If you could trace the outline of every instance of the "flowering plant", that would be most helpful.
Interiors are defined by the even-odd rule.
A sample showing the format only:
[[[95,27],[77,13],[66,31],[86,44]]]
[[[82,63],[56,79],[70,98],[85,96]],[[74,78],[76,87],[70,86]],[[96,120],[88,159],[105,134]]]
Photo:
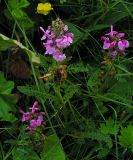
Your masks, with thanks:
[[[38,107],[38,103],[36,100],[31,108],[29,108],[30,110],[29,112],[25,112],[22,110],[20,110],[20,112],[22,115],[22,123],[26,122],[28,123],[28,127],[27,125],[26,130],[30,131],[34,130],[39,127],[42,126],[43,126],[44,121],[44,117],[45,113],[44,112],[40,112]]]
[[[125,40],[124,36],[125,38],[125,33],[120,33],[116,31],[113,30],[113,25],[111,25],[111,31],[100,38],[104,41],[103,48],[104,50],[108,50],[109,51],[109,55],[110,57],[114,57],[119,54],[124,54],[125,49],[129,47],[129,42],[126,40]]]
[[[40,3],[39,3],[37,7],[37,13],[39,14],[48,15],[51,10],[53,10],[53,8],[52,8],[50,3],[44,3],[46,4]]]
[[[43,45],[46,50],[45,54],[48,54],[53,56],[53,57],[57,62],[62,61],[66,58],[66,56],[63,52],[63,49],[69,46],[70,46],[73,41],[73,35],[74,37],[73,33],[69,32],[67,32],[68,30],[68,26],[63,23],[58,17],[55,21],[53,21],[51,26],[48,26],[48,29],[45,31],[41,26],[40,29],[43,33],[43,35],[41,39],[43,41]]]

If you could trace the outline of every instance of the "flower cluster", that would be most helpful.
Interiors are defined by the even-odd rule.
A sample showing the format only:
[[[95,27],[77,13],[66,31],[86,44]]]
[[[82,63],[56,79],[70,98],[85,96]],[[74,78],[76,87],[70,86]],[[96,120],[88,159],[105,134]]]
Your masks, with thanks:
[[[35,101],[32,107],[33,108],[29,108],[30,110],[29,112],[25,112],[21,110],[20,111],[21,115],[22,113],[22,123],[26,122],[28,123],[28,127],[27,125],[26,130],[31,131],[32,131],[41,126],[43,126],[44,121],[44,117],[45,113],[44,112],[40,112],[38,107],[38,103],[39,102]]]
[[[114,57],[119,54],[124,54],[125,49],[129,47],[129,43],[128,41],[124,39],[125,35],[125,33],[120,33],[116,31],[113,31],[113,25],[111,25],[111,31],[100,38],[104,41],[103,48],[104,50],[108,50],[109,51],[109,55],[110,57]]]
[[[70,45],[73,41],[73,33],[67,32],[68,30],[68,26],[63,23],[58,17],[55,21],[53,21],[51,26],[48,26],[48,29],[45,31],[41,26],[40,29],[43,33],[43,35],[41,39],[43,41],[43,45],[46,50],[45,54],[48,54],[53,56],[53,57],[57,62],[62,61],[66,58],[66,56],[63,52],[63,49],[69,46],[70,46]]]
[[[37,7],[37,13],[39,14],[48,15],[51,10],[53,10],[53,8],[52,8],[50,3],[44,3],[46,4],[40,3],[39,3]]]

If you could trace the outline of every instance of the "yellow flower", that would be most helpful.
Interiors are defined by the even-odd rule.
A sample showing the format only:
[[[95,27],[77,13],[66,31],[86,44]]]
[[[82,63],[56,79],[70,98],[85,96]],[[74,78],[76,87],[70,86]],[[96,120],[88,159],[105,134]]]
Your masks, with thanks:
[[[46,3],[42,4],[44,3],[39,3],[37,7],[37,13],[40,14],[46,15],[49,14],[50,11],[54,9],[52,8],[50,3]]]

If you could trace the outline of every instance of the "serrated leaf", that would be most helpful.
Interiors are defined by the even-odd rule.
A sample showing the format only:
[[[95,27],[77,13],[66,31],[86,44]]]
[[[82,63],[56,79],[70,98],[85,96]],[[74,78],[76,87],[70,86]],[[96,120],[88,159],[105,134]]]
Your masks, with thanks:
[[[40,160],[40,158],[38,156],[30,146],[23,146],[19,147],[21,146],[17,147],[19,146],[15,147],[12,151],[13,160]]]
[[[44,148],[41,154],[41,160],[65,160],[65,154],[62,147],[61,143],[58,137],[56,137],[58,136],[54,134],[49,136],[48,137],[47,141],[45,141],[44,146]]]
[[[119,137],[119,143],[123,146],[127,148],[132,150],[133,153],[133,126],[129,125],[130,126],[121,129],[121,135]]]
[[[101,123],[100,126],[100,131],[105,134],[109,134],[116,135],[118,133],[120,125],[115,123],[116,122],[112,119],[110,117],[107,121],[106,119],[106,123]]]

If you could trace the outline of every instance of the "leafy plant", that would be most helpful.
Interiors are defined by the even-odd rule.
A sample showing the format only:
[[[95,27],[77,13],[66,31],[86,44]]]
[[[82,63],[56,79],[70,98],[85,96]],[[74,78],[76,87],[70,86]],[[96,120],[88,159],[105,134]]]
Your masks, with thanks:
[[[17,99],[15,95],[11,94],[12,91],[14,87],[14,82],[10,81],[6,81],[5,77],[4,79],[4,75],[1,71],[0,74],[0,105],[1,103],[0,109],[1,107],[0,111],[1,109],[0,114],[0,119],[4,121],[6,121],[13,122],[15,119],[16,121],[16,119],[13,113],[14,113],[16,109],[15,110],[15,105],[17,101]]]

